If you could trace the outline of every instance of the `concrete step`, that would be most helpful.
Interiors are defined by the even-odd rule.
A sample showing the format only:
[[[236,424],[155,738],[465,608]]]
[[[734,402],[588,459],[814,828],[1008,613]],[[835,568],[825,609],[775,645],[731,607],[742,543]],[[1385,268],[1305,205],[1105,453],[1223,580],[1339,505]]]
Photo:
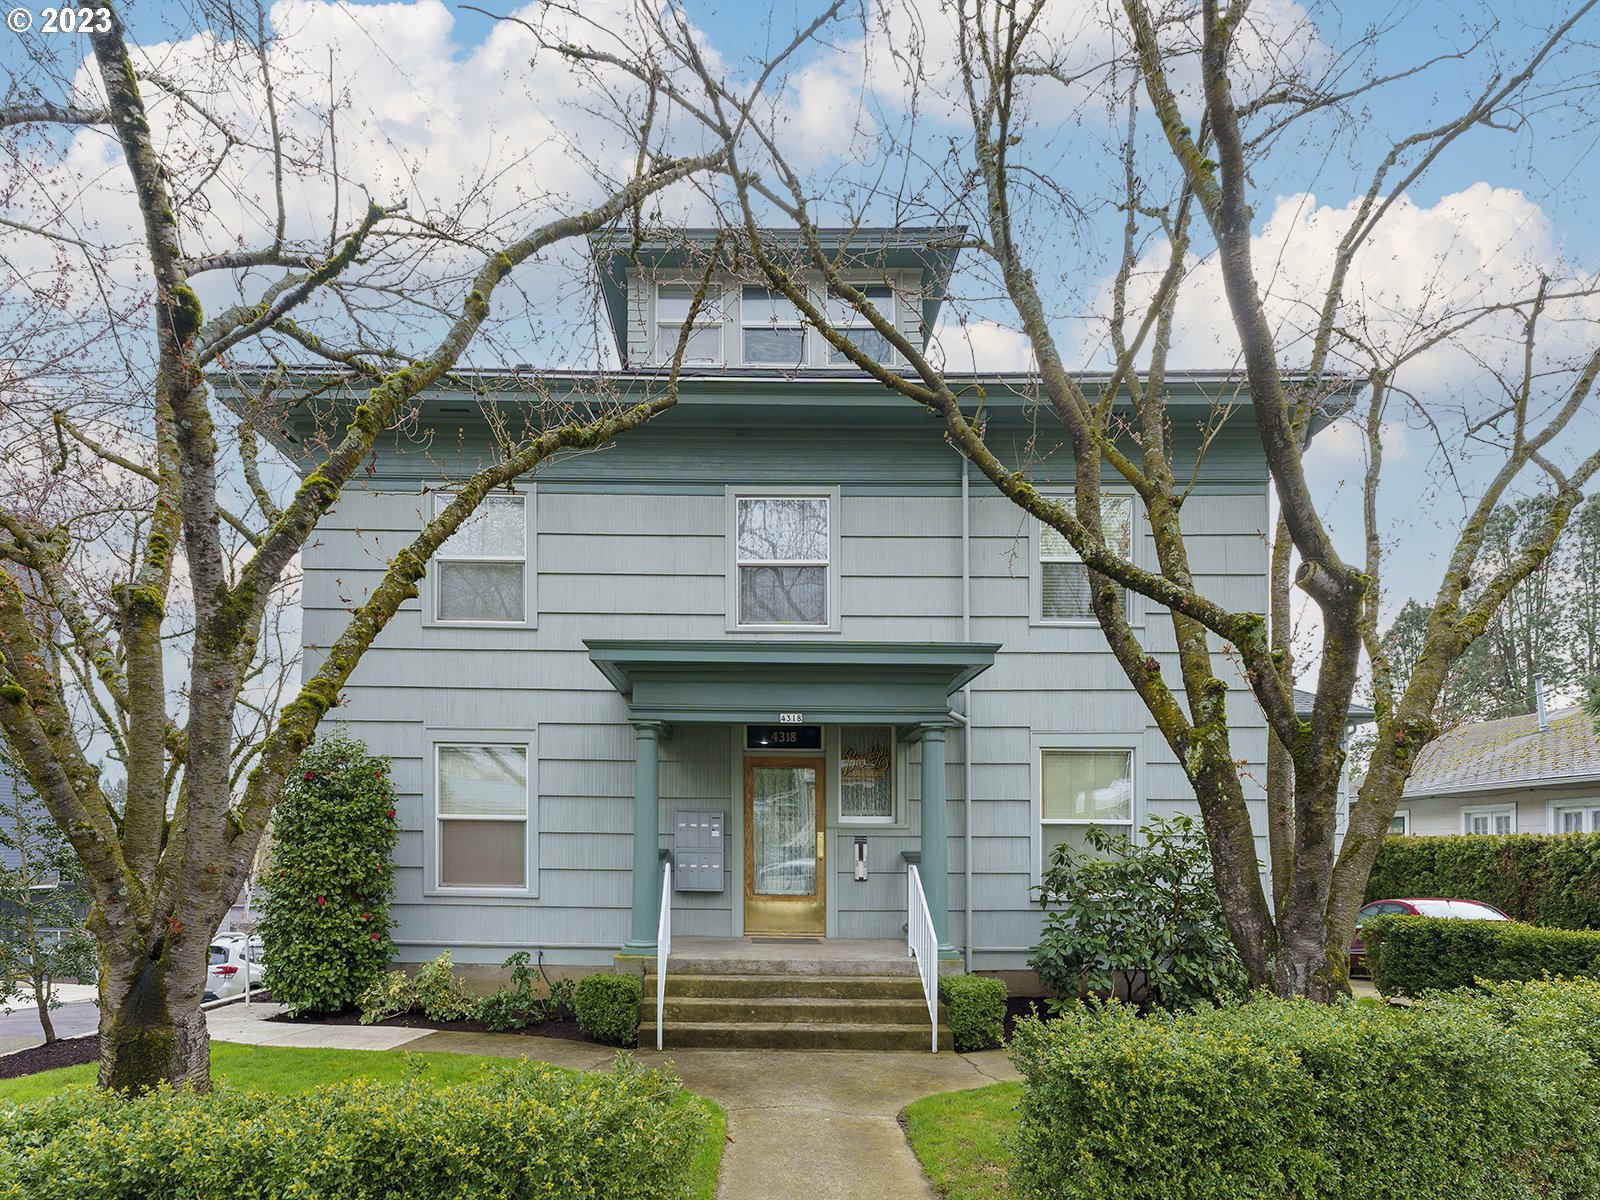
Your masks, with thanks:
[[[929,1052],[931,1031],[925,1020],[922,1024],[896,1024],[784,1022],[712,1022],[697,1024],[675,1025],[669,1020],[664,1031],[664,1048],[777,1049],[810,1050],[897,1050]],[[655,1046],[655,1028],[652,1011],[650,1021],[639,1028],[639,1045],[649,1047]],[[939,1049],[948,1051],[954,1046],[948,1027],[940,1026]]]
[[[674,974],[697,975],[804,975],[841,977],[856,976],[917,976],[917,969],[913,958],[889,955],[855,958],[845,958],[820,954],[807,954],[802,945],[782,957],[740,954],[736,951],[718,955],[672,954],[668,957],[667,971],[669,982]],[[960,964],[956,961],[953,969],[960,970]]]
[[[838,1025],[842,1024],[907,1025],[927,1021],[927,1010],[923,999],[830,999],[774,997],[668,997],[665,1008],[666,1026],[741,1023]],[[641,1005],[641,1021],[653,1022],[655,1010],[653,995]]]
[[[793,975],[685,974],[669,969],[666,980],[667,997],[769,997],[835,999],[908,999],[923,1000],[921,981],[916,975]],[[653,1005],[656,981],[653,971],[644,979],[645,995]]]

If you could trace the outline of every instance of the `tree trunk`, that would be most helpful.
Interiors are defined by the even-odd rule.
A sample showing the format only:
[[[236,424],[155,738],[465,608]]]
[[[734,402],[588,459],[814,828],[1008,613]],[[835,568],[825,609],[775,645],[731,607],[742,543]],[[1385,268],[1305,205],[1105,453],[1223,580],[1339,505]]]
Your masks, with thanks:
[[[204,1093],[210,1090],[208,1031],[200,1003],[206,973],[208,941],[180,936],[157,939],[153,948],[140,941],[116,946],[101,987],[100,1050],[99,1086],[131,1094],[153,1090],[168,1084]]]
[[[49,1015],[49,1006],[48,1002],[49,992],[40,979],[36,978],[34,986],[36,1005],[41,1026],[43,1031],[45,1044],[50,1044],[58,1039]]]

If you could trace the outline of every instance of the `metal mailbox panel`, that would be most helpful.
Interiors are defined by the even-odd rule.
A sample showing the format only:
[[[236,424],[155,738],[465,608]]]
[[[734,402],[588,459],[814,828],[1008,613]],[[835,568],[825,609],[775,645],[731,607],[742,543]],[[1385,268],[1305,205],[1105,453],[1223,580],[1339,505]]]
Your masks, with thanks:
[[[724,889],[724,838],[725,816],[721,811],[681,810],[674,815],[674,835],[675,887],[677,891],[719,892]]]

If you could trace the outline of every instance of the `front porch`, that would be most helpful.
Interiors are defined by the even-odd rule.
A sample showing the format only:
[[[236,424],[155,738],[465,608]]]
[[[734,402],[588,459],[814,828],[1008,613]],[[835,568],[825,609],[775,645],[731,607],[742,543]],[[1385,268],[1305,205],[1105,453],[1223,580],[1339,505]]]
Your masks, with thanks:
[[[871,865],[877,879],[902,883],[875,891],[874,921],[882,934],[906,925],[906,863],[917,862],[940,959],[958,957],[949,935],[948,734],[962,719],[951,711],[950,696],[993,662],[998,645],[970,643],[849,643],[814,641],[731,640],[710,642],[586,642],[592,660],[626,701],[636,744],[630,932],[622,956],[654,957],[666,879],[670,896],[692,889],[690,871],[706,871],[702,855],[678,868],[662,845],[661,750],[677,726],[724,725],[739,733],[754,728],[809,734],[788,758],[772,758],[765,742],[739,741],[744,784],[727,797],[727,827],[717,830],[716,880],[732,879],[734,912],[730,939],[693,939],[727,943],[726,952],[752,961],[839,962],[881,960],[888,938],[839,938],[823,915],[828,912],[828,857],[833,854],[836,877],[845,852],[861,853],[866,835],[878,832],[893,852],[880,851]],[[839,745],[830,740],[860,726],[892,730],[894,748],[917,747],[916,829],[908,799],[899,826],[887,831],[833,825],[822,798],[838,769]],[[764,840],[763,812],[752,796],[763,789],[788,788],[788,824],[780,836]],[[798,943],[764,943],[740,935],[762,933],[809,933],[827,953],[806,958]]]

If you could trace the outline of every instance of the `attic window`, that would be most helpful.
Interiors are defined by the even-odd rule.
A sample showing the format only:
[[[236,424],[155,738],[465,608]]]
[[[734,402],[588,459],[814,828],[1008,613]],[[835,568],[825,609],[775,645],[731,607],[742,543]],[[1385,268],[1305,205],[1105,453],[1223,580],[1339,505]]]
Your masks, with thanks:
[[[842,297],[830,296],[828,302],[828,318],[830,323],[854,343],[866,355],[878,363],[894,363],[896,355],[887,337],[873,327],[867,316]],[[892,324],[896,321],[895,293],[891,287],[884,285],[862,285],[857,288],[885,320]],[[828,348],[829,365],[849,365],[850,360],[842,351],[830,344]]]
[[[656,359],[660,364],[670,363],[676,353],[681,334],[689,317],[696,290],[695,284],[658,284],[656,299]],[[722,302],[720,289],[710,286],[694,318],[683,353],[683,365],[720,365],[723,361],[722,322]]]
[[[740,320],[742,335],[742,356],[744,364],[796,367],[806,362],[806,342],[805,331],[798,308],[779,292],[764,287],[745,286],[741,292]]]

